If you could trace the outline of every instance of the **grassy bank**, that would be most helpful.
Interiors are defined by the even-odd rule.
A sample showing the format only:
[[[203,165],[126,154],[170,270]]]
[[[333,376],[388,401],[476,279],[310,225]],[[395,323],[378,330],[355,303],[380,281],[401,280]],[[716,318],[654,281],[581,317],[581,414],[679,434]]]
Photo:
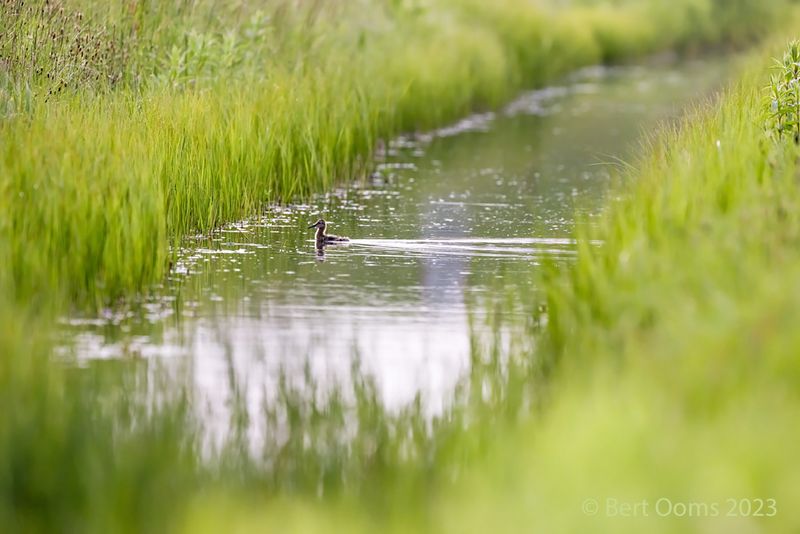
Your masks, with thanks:
[[[535,440],[548,457],[547,466],[567,465],[563,479],[550,467],[552,488],[539,487],[542,506],[551,507],[556,518],[575,528],[598,526],[615,531],[656,531],[758,529],[777,532],[797,530],[800,518],[790,503],[797,501],[798,471],[792,445],[798,438],[795,422],[799,411],[797,350],[798,286],[800,224],[797,174],[798,149],[791,135],[777,133],[772,93],[763,64],[723,97],[720,105],[691,116],[682,127],[662,133],[650,146],[647,157],[637,164],[622,200],[610,207],[599,228],[583,230],[581,239],[603,239],[602,249],[584,248],[573,271],[555,274],[547,283],[550,293],[548,334],[568,385]],[[649,518],[588,517],[573,513],[585,498],[647,499],[651,507]],[[719,503],[719,515],[699,509],[694,517],[657,517],[652,508],[660,497],[682,502]],[[729,499],[774,499],[778,508],[773,517],[730,513]],[[546,470],[543,459],[531,460],[531,477]],[[774,48],[776,58],[785,52]]]
[[[690,0],[634,2],[583,1],[572,4],[510,0],[492,3],[439,0],[423,3],[280,3],[248,7],[236,4],[138,2],[103,8],[80,0],[31,5],[9,0],[3,3],[0,27],[0,138],[0,239],[9,243],[7,264],[12,272],[11,291],[15,299],[94,303],[137,293],[162,277],[167,265],[168,244],[191,232],[205,232],[222,223],[255,212],[265,201],[297,198],[364,171],[376,141],[402,131],[431,128],[477,108],[494,107],[523,87],[542,84],[573,68],[602,61],[615,61],[667,48],[684,49],[705,44],[735,44],[750,41],[778,22],[785,7],[784,2]]]

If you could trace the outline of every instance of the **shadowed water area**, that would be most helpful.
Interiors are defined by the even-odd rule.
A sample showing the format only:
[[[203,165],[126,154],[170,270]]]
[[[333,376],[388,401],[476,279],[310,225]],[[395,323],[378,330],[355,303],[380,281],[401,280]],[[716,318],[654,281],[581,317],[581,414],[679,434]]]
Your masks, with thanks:
[[[642,134],[664,120],[676,117],[692,101],[709,94],[722,83],[731,61],[714,58],[686,63],[582,70],[554,87],[527,93],[496,113],[476,115],[433,133],[400,138],[380,148],[374,174],[302,204],[270,207],[259,217],[229,226],[208,237],[187,242],[169,279],[145,302],[90,317],[70,317],[63,320],[64,352],[74,352],[87,365],[99,365],[98,360],[157,362],[187,370],[196,389],[204,393],[209,413],[221,415],[232,389],[241,388],[247,405],[256,410],[272,395],[282,372],[301,381],[305,375],[324,386],[348,382],[355,356],[363,372],[374,379],[379,395],[389,408],[403,406],[419,395],[434,414],[446,405],[458,380],[468,372],[473,348],[492,341],[506,351],[515,338],[511,330],[492,335],[485,311],[506,294],[523,296],[535,293],[533,272],[546,258],[568,263],[574,252],[571,238],[576,212],[590,220],[604,203],[615,161],[632,157]],[[329,232],[350,237],[353,241],[317,252],[309,225],[321,216],[330,222]],[[522,324],[530,312],[519,306],[516,311]]]

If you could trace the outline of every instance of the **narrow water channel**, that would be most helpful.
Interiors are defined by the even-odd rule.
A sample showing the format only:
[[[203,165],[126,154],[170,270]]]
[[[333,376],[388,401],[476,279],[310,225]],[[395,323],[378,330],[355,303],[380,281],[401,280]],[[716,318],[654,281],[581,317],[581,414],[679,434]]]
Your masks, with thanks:
[[[380,153],[375,174],[304,204],[270,208],[262,216],[227,227],[208,238],[188,242],[174,273],[148,300],[125,310],[112,310],[98,316],[66,318],[63,322],[63,352],[74,352],[85,365],[122,365],[130,361],[175,364],[187,369],[194,387],[208,396],[212,414],[230,393],[231,371],[247,390],[247,403],[256,409],[274,387],[280,373],[298,377],[309,372],[319,384],[346,380],[356,356],[362,371],[372,377],[386,406],[401,406],[420,394],[434,412],[446,404],[457,381],[469,370],[471,341],[480,325],[480,303],[501,289],[521,293],[532,289],[532,272],[545,257],[570,262],[575,212],[590,219],[602,207],[615,161],[631,158],[642,135],[664,120],[676,117],[689,103],[712,93],[725,80],[731,59],[712,58],[688,63],[582,70],[553,87],[527,93],[496,113],[476,115],[433,133],[396,139]],[[308,225],[321,216],[331,223],[330,231],[354,240],[317,254]]]

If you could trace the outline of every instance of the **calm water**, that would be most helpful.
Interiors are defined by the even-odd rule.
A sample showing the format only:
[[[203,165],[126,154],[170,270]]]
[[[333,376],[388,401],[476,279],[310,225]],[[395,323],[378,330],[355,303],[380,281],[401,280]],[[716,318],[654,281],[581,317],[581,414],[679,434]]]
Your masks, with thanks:
[[[209,412],[223,414],[233,378],[246,387],[246,404],[256,408],[273,393],[280,372],[299,380],[306,372],[322,385],[347,382],[355,354],[388,406],[401,406],[420,393],[432,411],[446,403],[457,380],[469,370],[471,342],[485,333],[482,308],[501,292],[524,294],[534,290],[531,273],[545,257],[568,263],[572,254],[571,235],[576,210],[591,218],[602,205],[616,158],[628,158],[635,151],[637,138],[663,120],[676,116],[689,102],[712,92],[723,81],[730,62],[714,59],[680,65],[583,70],[556,87],[528,93],[495,114],[478,115],[431,134],[397,139],[381,152],[374,175],[301,205],[273,207],[258,218],[230,226],[207,238],[188,243],[172,276],[153,298],[130,309],[110,311],[98,317],[72,317],[64,320],[65,351],[74,351],[88,366],[99,360],[159,362],[187,369],[196,389],[206,395]],[[321,216],[332,223],[329,232],[352,237],[350,245],[331,247],[319,256],[307,226]]]

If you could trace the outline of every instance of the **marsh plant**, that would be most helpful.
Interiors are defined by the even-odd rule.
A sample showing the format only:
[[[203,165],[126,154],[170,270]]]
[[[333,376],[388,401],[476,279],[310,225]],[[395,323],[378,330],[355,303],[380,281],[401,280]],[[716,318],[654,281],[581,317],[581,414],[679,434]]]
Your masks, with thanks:
[[[130,51],[135,34],[131,28],[100,22],[99,17],[86,14],[75,6],[62,0],[47,0],[43,2],[27,2],[20,0],[0,0],[0,73],[47,98],[69,89],[92,89],[101,86],[114,86],[122,80],[128,67]]]
[[[792,41],[781,59],[776,61],[777,74],[771,76],[769,85],[770,101],[770,110],[768,130],[779,139],[786,137],[793,139],[795,144],[800,144],[800,41]]]

